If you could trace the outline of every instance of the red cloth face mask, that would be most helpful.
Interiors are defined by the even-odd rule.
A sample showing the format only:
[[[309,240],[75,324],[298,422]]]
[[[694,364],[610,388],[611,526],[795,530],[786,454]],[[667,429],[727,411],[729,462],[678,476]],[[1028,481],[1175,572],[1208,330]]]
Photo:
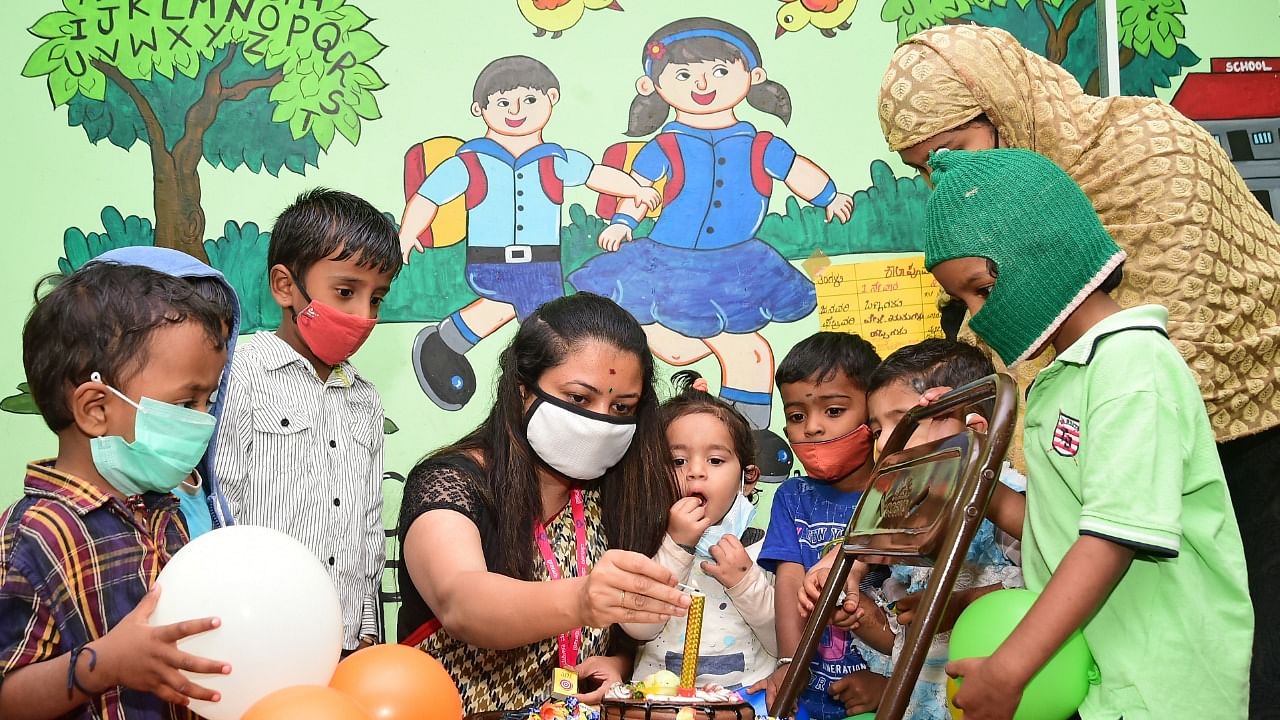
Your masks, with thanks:
[[[299,283],[298,288],[309,304],[299,312],[294,314],[294,319],[302,339],[320,361],[335,367],[352,356],[368,338],[377,322],[376,318],[365,318],[347,313],[310,298]]]
[[[870,454],[873,442],[872,434],[867,425],[863,424],[843,436],[827,440],[807,442],[792,442],[792,448],[810,477],[823,482],[832,482],[842,479],[864,465]]]

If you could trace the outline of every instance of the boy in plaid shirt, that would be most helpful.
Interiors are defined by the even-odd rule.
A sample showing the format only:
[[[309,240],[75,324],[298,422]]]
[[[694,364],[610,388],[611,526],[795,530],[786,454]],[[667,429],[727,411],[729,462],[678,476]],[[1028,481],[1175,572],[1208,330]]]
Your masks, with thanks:
[[[0,516],[0,717],[10,720],[69,718],[112,720],[169,720],[195,717],[184,707],[190,698],[217,701],[217,693],[187,681],[178,669],[199,673],[229,673],[229,665],[184,654],[174,645],[180,639],[216,628],[219,621],[208,617],[155,628],[147,622],[160,594],[153,584],[163,565],[188,539],[172,490],[190,476],[207,446],[215,422],[207,411],[225,362],[225,332],[217,307],[195,293],[186,281],[143,267],[97,262],[70,276],[36,305],[23,331],[23,360],[32,395],[47,425],[58,435],[58,457],[28,464],[23,497]]]

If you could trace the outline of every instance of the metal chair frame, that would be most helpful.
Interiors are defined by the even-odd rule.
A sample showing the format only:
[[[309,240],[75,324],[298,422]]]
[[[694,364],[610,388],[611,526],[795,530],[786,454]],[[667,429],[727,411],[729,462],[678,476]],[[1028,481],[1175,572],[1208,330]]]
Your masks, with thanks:
[[[791,718],[808,679],[808,665],[831,618],[855,559],[876,563],[927,564],[929,560],[937,560],[876,714],[876,720],[901,720],[971,542],[983,520],[1012,437],[1017,411],[1017,386],[1009,375],[998,373],[956,389],[926,407],[913,408],[896,427],[872,473],[870,483],[846,529],[846,537],[814,610],[807,622],[782,685],[770,711],[772,717]],[[863,513],[877,521],[881,494],[870,492],[878,482],[906,469],[957,457],[964,458],[955,490],[939,518],[945,522],[930,530],[871,526]],[[995,405],[986,435],[971,431],[906,450],[902,449],[921,421],[993,399]]]

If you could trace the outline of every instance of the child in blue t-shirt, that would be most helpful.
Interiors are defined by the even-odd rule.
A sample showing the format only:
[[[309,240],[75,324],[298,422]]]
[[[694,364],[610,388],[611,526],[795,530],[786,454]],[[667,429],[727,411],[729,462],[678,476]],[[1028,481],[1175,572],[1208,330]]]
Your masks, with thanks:
[[[872,345],[855,334],[820,332],[798,343],[779,364],[775,379],[784,404],[786,436],[809,475],[790,478],[777,491],[759,565],[776,573],[775,624],[780,657],[778,670],[751,690],[767,687],[770,703],[787,670],[803,628],[797,598],[807,570],[818,562],[831,543],[840,541],[872,470],[872,435],[867,425],[866,388],[879,359]],[[817,655],[810,663],[810,681],[799,702],[814,720],[839,720],[847,716],[843,694],[852,684],[883,683],[883,677],[869,671],[867,657],[877,651],[845,629],[830,625],[824,632]],[[892,644],[891,636],[879,652],[886,652]]]

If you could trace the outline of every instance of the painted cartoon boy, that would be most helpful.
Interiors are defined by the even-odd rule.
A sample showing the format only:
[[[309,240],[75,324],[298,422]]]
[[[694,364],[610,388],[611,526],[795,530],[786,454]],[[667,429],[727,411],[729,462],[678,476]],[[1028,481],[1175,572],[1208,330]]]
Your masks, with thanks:
[[[459,410],[475,391],[475,375],[464,353],[514,318],[522,320],[540,305],[565,293],[560,250],[561,212],[564,187],[585,185],[593,190],[630,198],[651,209],[659,203],[659,194],[620,170],[595,164],[586,154],[544,141],[542,133],[560,96],[557,78],[543,63],[525,56],[509,56],[491,62],[479,75],[473,89],[472,115],[483,120],[488,129],[483,137],[471,140],[429,174],[407,204],[401,223],[400,240],[404,261],[408,263],[413,250],[425,250],[419,236],[431,224],[441,206],[463,195],[467,209],[466,281],[481,298],[453,313],[438,325],[426,327],[416,337],[412,354],[415,371],[423,391],[442,409]]]

